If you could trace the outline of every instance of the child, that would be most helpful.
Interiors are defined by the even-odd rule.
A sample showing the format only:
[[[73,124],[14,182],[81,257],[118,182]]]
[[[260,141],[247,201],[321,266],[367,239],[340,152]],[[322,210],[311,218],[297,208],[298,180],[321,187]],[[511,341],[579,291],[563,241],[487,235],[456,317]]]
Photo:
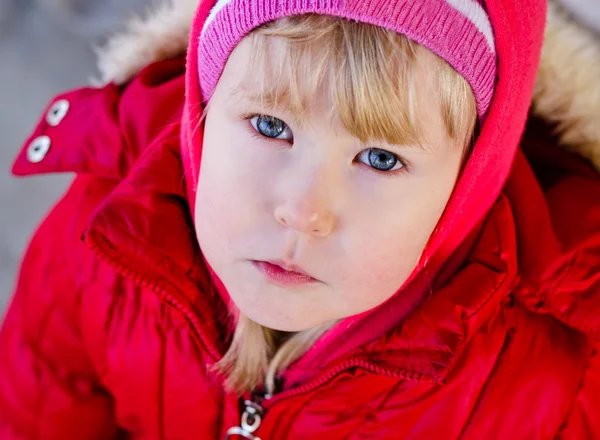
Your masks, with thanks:
[[[196,5],[186,64],[178,57],[151,64],[134,77],[125,67],[103,88],[70,92],[55,99],[14,166],[17,174],[69,171],[78,173],[71,187],[39,229],[25,257],[17,289],[0,334],[0,433],[2,438],[93,439],[123,438],[170,439],[503,439],[600,438],[600,361],[596,351],[600,329],[600,178],[590,165],[552,146],[546,124],[532,120],[519,148],[532,96],[541,47],[545,10],[542,0],[345,0],[208,0]],[[114,58],[105,58],[105,72],[174,52],[178,34],[162,31],[133,58],[126,50],[131,40],[113,40]],[[186,21],[174,11],[169,19]]]

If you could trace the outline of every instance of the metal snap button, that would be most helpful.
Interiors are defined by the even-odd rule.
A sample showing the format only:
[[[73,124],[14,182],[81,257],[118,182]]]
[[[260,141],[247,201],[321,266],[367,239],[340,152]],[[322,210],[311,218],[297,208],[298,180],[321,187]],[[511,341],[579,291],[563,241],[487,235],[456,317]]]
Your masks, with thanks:
[[[70,105],[69,101],[65,100],[66,99],[62,99],[55,102],[51,107],[48,112],[46,116],[46,120],[49,125],[54,127],[58,125],[63,119],[66,115],[69,109]]]
[[[47,136],[41,136],[34,139],[29,145],[27,151],[27,159],[32,163],[37,163],[43,160],[46,156],[49,150],[51,145],[51,139]]]

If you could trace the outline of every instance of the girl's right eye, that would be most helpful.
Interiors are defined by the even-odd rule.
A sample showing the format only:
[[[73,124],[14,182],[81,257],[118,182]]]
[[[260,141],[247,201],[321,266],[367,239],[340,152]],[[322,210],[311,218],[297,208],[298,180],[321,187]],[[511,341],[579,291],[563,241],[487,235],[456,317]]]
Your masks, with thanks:
[[[256,114],[245,117],[250,123],[256,132],[265,137],[271,139],[279,139],[293,141],[293,137],[290,128],[281,120],[272,116]],[[286,132],[289,132],[289,139],[279,137]]]

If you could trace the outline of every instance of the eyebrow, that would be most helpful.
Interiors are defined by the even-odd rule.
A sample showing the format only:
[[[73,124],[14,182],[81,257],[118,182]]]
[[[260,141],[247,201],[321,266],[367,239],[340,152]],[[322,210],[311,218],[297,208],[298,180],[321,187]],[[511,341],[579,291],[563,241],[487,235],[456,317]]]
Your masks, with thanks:
[[[301,127],[305,124],[307,117],[307,110],[295,108],[290,104],[290,94],[289,90],[283,90],[276,94],[276,90],[271,89],[263,93],[256,93],[246,89],[243,85],[240,85],[229,95],[233,97],[240,95],[240,100],[235,102],[242,101],[248,103],[258,105],[265,108],[276,109],[286,112],[293,117],[295,124]]]

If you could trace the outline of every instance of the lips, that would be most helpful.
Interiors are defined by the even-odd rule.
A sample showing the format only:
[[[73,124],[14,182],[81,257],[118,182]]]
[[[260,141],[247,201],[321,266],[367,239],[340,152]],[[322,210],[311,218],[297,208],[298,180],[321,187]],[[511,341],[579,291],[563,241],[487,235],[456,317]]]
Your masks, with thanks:
[[[319,281],[297,266],[286,264],[285,262],[278,260],[273,261],[253,261],[254,265],[263,276],[270,282],[287,287],[318,283]]]

